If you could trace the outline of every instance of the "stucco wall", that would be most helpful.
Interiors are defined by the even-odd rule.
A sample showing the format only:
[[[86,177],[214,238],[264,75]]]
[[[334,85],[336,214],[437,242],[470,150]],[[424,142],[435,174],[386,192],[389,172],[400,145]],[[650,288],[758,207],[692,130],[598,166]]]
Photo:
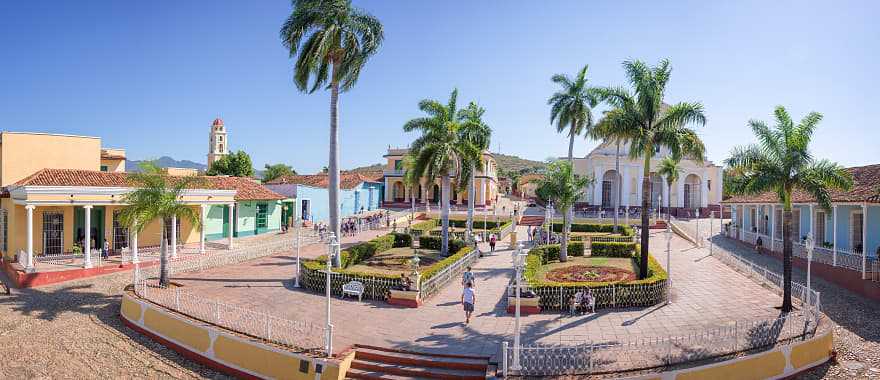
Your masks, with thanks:
[[[0,186],[6,186],[19,180],[44,168],[61,168],[91,170],[99,171],[100,161],[101,139],[96,137],[71,136],[28,133],[3,132],[0,147]]]

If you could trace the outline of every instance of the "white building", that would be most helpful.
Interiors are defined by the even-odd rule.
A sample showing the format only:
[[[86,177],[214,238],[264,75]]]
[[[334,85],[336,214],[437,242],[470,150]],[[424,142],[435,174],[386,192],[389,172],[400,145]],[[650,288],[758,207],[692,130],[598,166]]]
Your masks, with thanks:
[[[585,157],[574,159],[574,169],[576,174],[593,176],[596,180],[579,205],[592,208],[613,209],[615,197],[617,196],[616,178],[621,178],[622,186],[620,204],[621,208],[640,208],[642,195],[641,187],[643,176],[643,158],[629,159],[629,144],[620,144],[620,176],[615,176],[616,143],[603,142]],[[683,158],[679,165],[680,171],[679,180],[668,189],[665,179],[655,173],[661,159],[670,153],[665,149],[657,150],[651,161],[651,208],[656,209],[661,198],[663,211],[667,206],[667,200],[671,200],[671,214],[676,215],[693,215],[698,207],[703,215],[707,215],[709,210],[720,210],[720,203],[722,199],[722,168],[705,159],[702,163]]]
[[[213,121],[209,135],[209,148],[207,158],[207,165],[209,169],[213,163],[228,154],[228,148],[227,133],[222,119],[217,118]]]

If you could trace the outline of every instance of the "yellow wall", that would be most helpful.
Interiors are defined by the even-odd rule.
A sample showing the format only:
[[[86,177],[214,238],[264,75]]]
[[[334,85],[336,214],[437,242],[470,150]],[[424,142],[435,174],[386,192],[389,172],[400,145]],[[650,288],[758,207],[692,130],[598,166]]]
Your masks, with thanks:
[[[125,163],[125,159],[100,159],[100,166],[107,166],[107,172],[125,172],[126,170]]]
[[[96,137],[72,136],[26,133],[3,132],[0,138],[0,186],[6,186],[19,180],[44,168],[60,168],[90,170],[99,170],[100,164],[101,139]]]

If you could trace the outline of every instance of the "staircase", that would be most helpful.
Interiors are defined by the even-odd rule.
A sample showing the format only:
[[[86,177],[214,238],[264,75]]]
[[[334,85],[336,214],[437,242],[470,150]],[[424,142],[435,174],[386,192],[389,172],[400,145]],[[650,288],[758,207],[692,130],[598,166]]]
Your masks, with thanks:
[[[494,366],[490,365],[488,357],[444,354],[432,354],[364,345],[355,345],[355,357],[346,375],[348,379],[440,379],[481,380],[486,379],[490,366],[494,375]]]
[[[544,221],[544,216],[528,215],[523,216],[518,224],[526,226],[539,226],[543,225]]]

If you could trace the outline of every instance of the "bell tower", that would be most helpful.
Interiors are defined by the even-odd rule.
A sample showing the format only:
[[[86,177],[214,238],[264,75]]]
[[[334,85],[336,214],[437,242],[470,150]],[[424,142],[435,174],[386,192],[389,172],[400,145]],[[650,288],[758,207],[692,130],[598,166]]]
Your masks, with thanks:
[[[207,164],[209,169],[211,167],[212,163],[224,156],[228,154],[228,143],[226,130],[222,119],[218,117],[213,121],[209,137],[209,149],[207,157]]]

